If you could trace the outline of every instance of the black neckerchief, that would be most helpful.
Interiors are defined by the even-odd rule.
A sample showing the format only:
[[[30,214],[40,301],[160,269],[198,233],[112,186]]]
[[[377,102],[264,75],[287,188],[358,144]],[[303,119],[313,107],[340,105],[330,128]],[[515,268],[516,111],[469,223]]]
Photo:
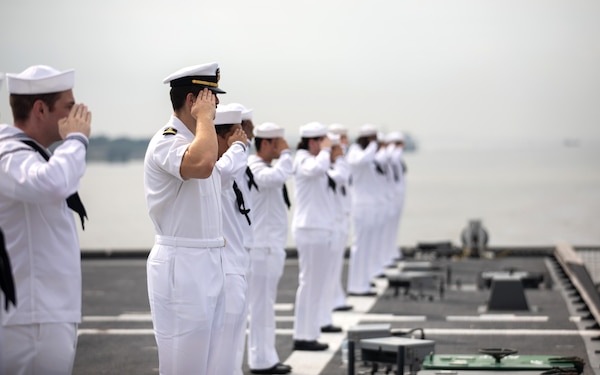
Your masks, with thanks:
[[[254,175],[248,165],[245,172],[248,178],[248,190],[252,190],[251,189],[253,185],[255,187],[257,191],[259,191],[258,187],[254,179]]]
[[[249,225],[251,225],[251,221],[248,214],[250,211],[250,209],[246,209],[244,200],[243,195],[236,182],[234,180],[233,185],[233,189],[235,194],[239,212],[245,216]]]
[[[76,192],[70,196],[66,199],[68,207],[74,211],[78,214],[81,220],[82,229],[85,229],[84,223],[84,219],[87,219],[87,214],[82,202],[77,192]],[[20,140],[24,143],[35,149],[47,162],[50,158],[50,154],[49,156],[44,149],[32,140]]]
[[[0,287],[5,295],[5,310],[9,310],[9,304],[12,303],[16,308],[16,294],[12,272],[11,265],[5,245],[4,236],[2,231],[0,228]]]
[[[287,188],[284,182],[282,189],[283,197],[283,198],[286,205],[289,211],[291,205],[288,193]]]

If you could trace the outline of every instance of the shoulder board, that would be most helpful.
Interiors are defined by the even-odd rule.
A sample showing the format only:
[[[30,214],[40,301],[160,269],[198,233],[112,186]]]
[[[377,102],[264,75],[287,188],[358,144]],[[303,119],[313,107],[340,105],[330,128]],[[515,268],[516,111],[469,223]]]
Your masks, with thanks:
[[[164,130],[163,135],[176,135],[178,130],[172,127],[169,127]]]

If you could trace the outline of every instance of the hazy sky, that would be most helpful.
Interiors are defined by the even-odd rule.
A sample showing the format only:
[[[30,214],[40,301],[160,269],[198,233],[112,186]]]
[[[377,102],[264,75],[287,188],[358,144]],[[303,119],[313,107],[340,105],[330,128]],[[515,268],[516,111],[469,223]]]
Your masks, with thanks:
[[[106,0],[100,1],[52,0],[2,0],[0,4],[0,72],[19,72],[34,64],[47,64],[59,69],[76,68],[75,99],[87,104],[92,111],[94,135],[148,137],[165,124],[171,112],[167,87],[161,79],[181,67],[215,61],[221,66],[221,87],[229,93],[219,97],[223,103],[238,102],[254,109],[254,123],[269,121],[280,123],[295,137],[299,126],[310,121],[346,123],[352,130],[367,122],[379,125],[382,130],[406,130],[422,141],[457,143],[474,140],[488,142],[538,139],[559,140],[569,137],[600,139],[600,2],[596,0],[392,1],[323,0],[317,1],[253,0],[199,1],[177,0]],[[0,92],[0,122],[12,123],[5,82]]]

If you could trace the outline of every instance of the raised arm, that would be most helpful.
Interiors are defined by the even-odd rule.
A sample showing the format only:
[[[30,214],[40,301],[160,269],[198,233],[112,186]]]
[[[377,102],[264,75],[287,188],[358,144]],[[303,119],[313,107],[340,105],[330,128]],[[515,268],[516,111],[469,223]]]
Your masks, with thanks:
[[[191,113],[196,120],[195,138],[190,144],[183,156],[180,171],[181,177],[186,180],[193,178],[207,178],[211,175],[218,157],[218,143],[213,121],[215,116],[216,106],[216,97],[209,89],[204,89],[199,93],[192,106]]]

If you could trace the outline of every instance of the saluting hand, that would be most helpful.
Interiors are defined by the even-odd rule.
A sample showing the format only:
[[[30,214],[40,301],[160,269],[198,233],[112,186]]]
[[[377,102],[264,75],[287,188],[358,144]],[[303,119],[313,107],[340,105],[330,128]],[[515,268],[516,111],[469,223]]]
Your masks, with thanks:
[[[320,149],[326,149],[331,148],[331,140],[328,138],[330,137],[324,136],[320,143]]]
[[[336,146],[332,146],[330,161],[331,159],[331,162],[335,162],[335,161],[338,157],[343,156],[343,151],[340,145],[334,145]]]
[[[195,101],[192,106],[191,110],[191,114],[194,119],[205,116],[211,120],[214,120],[215,116],[217,103],[217,99],[213,92],[206,88],[205,88],[201,91],[200,91]]]
[[[83,133],[88,139],[91,131],[91,113],[84,104],[74,104],[68,116],[59,120],[58,123],[58,128],[59,134],[63,140],[71,133]]]
[[[279,157],[279,156],[283,150],[289,149],[289,146],[287,142],[284,138],[276,138],[275,141],[275,148],[277,156]]]
[[[233,132],[229,137],[227,140],[228,146],[231,146],[234,142],[239,141],[245,144],[246,146],[247,142],[247,136],[245,132],[240,128],[236,128]]]

